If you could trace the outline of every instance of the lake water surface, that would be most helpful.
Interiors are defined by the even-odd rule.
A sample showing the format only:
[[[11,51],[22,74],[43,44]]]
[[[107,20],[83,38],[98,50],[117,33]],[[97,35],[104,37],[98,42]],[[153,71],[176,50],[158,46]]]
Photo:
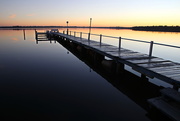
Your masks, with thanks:
[[[116,88],[104,78],[94,71],[92,69],[57,42],[42,42],[36,43],[34,30],[26,30],[26,36],[24,41],[23,31],[11,30],[0,30],[0,103],[2,120],[10,120],[14,119],[23,120],[55,120],[72,121],[76,120],[81,121],[132,121],[136,120],[147,121],[151,121],[147,116],[147,111],[141,107],[123,93]],[[179,38],[180,38],[178,33],[169,33],[139,32],[128,30],[93,29],[91,33],[127,37],[125,38],[142,39],[153,41],[161,42],[163,43],[180,45]],[[163,52],[154,52],[155,55],[162,55],[162,57],[166,57],[176,61],[180,61],[180,57],[177,57],[179,50],[172,50],[172,54],[167,54],[166,50],[159,50]],[[139,51],[143,52],[147,49],[137,44],[131,44],[128,42],[123,42],[123,46],[131,49],[135,48]],[[117,44],[116,40],[109,41],[105,39],[102,41],[115,45]],[[88,29],[78,29],[77,31],[88,32]]]

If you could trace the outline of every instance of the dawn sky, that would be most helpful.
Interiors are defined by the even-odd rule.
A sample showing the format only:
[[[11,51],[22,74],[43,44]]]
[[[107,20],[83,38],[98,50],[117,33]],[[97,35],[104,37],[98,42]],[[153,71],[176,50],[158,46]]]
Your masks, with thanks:
[[[92,24],[94,26],[123,26],[127,27],[134,26],[166,25],[171,26],[171,25],[176,26],[176,25],[180,26],[180,0],[48,0],[0,0],[0,26],[13,26],[17,25],[24,26],[35,26],[33,25],[40,26],[44,25],[61,26],[65,26],[68,19],[70,26],[89,26],[89,19],[91,18],[93,19]]]

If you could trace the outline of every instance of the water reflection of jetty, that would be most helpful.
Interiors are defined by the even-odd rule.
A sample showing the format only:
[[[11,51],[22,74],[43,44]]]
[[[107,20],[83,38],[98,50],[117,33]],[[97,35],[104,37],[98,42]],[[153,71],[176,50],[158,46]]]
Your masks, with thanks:
[[[151,105],[159,110],[170,118],[174,120],[178,120],[180,119],[179,115],[180,109],[178,108],[179,104],[179,99],[180,95],[178,91],[177,91],[180,85],[180,83],[177,77],[179,73],[180,64],[169,61],[156,57],[152,56],[152,52],[149,55],[136,52],[122,48],[120,43],[122,38],[119,36],[119,47],[108,45],[102,42],[102,35],[100,35],[100,42],[82,38],[82,33],[80,33],[80,37],[76,37],[76,33],[72,36],[73,35],[68,35],[64,33],[59,33],[59,31],[54,29],[54,30],[46,32],[47,37],[51,39],[56,40],[82,60],[108,80],[110,80],[110,83],[123,92],[136,102],[138,104],[146,110],[148,105],[147,100]],[[151,78],[155,77],[160,79],[173,85],[173,89],[163,89],[166,91],[159,91],[160,87],[154,85],[149,83],[147,77],[151,77]],[[141,73],[141,77],[139,78],[133,75],[128,72],[124,69],[125,64],[132,67],[135,70]],[[140,80],[135,82],[129,82],[123,81],[123,78],[129,78],[126,80]],[[152,50],[153,43],[150,43],[150,53]],[[176,78],[173,78],[174,76],[169,77],[168,74],[175,75]],[[37,33],[36,31],[36,39],[38,40]],[[111,74],[102,74],[108,72]],[[106,59],[107,56],[110,59]],[[92,35],[88,33],[89,36]],[[176,105],[174,108],[174,103]]]

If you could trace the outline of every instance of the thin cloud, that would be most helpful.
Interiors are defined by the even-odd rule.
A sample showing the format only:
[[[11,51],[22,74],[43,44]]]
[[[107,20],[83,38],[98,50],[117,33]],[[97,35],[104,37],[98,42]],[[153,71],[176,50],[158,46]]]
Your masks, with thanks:
[[[8,17],[12,19],[15,18],[16,18],[17,15],[15,14],[13,14]]]

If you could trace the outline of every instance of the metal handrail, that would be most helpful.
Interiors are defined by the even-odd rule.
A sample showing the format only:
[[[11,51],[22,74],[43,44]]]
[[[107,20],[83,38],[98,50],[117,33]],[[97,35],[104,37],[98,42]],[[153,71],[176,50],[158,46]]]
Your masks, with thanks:
[[[129,38],[125,38],[112,36],[105,35],[99,34],[94,34],[82,32],[70,31],[71,32],[69,33],[74,32],[74,36],[77,34],[75,33],[80,33],[80,38],[82,38],[82,34],[87,34],[88,36],[88,40],[90,40],[90,36],[92,35],[96,36],[100,36],[100,44],[102,41],[102,37],[112,38],[117,39],[119,39],[119,50],[121,47],[121,40],[126,40],[138,42],[145,43],[149,43],[150,44],[149,53],[150,58],[152,56],[153,46],[153,45],[157,45],[169,47],[176,48],[180,48],[180,46],[171,45],[167,44],[159,43],[151,41],[150,42],[142,40],[133,39]],[[64,31],[63,33],[65,33]]]

